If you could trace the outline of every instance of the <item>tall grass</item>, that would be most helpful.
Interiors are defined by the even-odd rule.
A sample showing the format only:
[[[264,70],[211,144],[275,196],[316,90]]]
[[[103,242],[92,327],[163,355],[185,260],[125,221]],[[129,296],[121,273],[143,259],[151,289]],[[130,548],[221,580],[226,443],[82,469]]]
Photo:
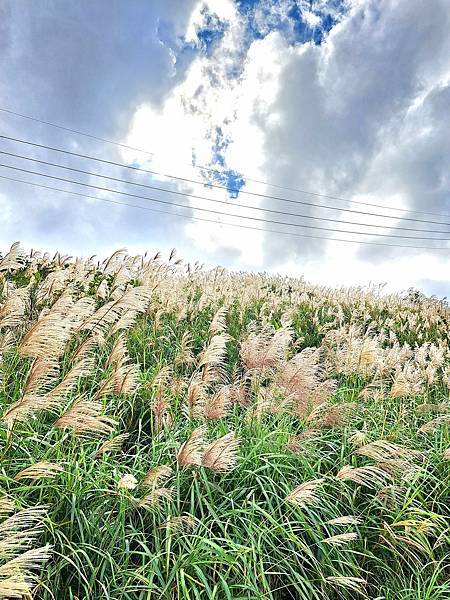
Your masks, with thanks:
[[[0,597],[63,600],[236,599],[313,600],[366,598],[392,600],[442,600],[450,597],[449,464],[450,310],[444,302],[414,294],[383,296],[376,290],[336,290],[311,286],[301,280],[200,270],[180,263],[116,254],[102,264],[23,252],[17,244],[0,261],[0,454]]]

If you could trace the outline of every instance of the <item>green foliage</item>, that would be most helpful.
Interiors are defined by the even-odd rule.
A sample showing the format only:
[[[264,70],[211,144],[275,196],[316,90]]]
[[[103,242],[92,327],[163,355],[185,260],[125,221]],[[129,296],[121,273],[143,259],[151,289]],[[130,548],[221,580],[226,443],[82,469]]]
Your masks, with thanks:
[[[107,415],[116,418],[115,433],[128,433],[121,450],[97,454],[105,439],[76,437],[72,432],[54,428],[55,414],[40,414],[8,428],[4,422],[0,430],[0,489],[22,507],[42,505],[49,507],[41,544],[51,543],[54,555],[41,574],[32,597],[41,600],[144,600],[157,599],[333,600],[363,597],[391,600],[443,600],[450,597],[448,569],[450,534],[448,529],[450,465],[441,458],[448,445],[448,423],[425,436],[417,431],[430,418],[417,412],[418,404],[446,402],[449,390],[438,380],[417,397],[368,397],[352,419],[313,431],[306,419],[286,412],[268,413],[258,418],[236,402],[227,416],[207,424],[209,441],[233,430],[240,441],[236,468],[226,473],[216,473],[204,467],[180,468],[175,461],[179,447],[201,421],[187,419],[182,409],[185,393],[168,384],[163,391],[173,423],[169,428],[157,428],[152,407],[161,390],[153,381],[166,364],[174,368],[171,376],[188,382],[194,368],[175,362],[184,332],[191,333],[193,354],[198,356],[210,339],[209,326],[218,304],[179,317],[172,311],[163,311],[156,322],[156,311],[140,316],[127,335],[127,347],[131,362],[140,366],[141,386],[130,395],[113,393],[101,398]],[[357,467],[373,464],[366,457],[357,455],[350,440],[356,431],[364,431],[368,441],[383,439],[421,452],[422,462],[412,476],[401,480],[393,497],[336,477],[345,464]],[[238,350],[251,322],[267,317],[261,298],[243,307],[236,300],[227,314],[227,331],[230,336],[225,367],[228,377],[245,372]],[[302,348],[320,345],[332,320],[325,304],[318,312],[306,298],[294,306],[292,354]],[[4,351],[0,365],[0,408],[2,413],[21,397],[31,361],[14,348]],[[149,490],[140,485],[131,490],[117,488],[122,475],[133,475],[139,483],[151,467],[168,464],[174,469],[167,486],[174,491],[172,497],[146,509],[137,503]],[[95,349],[96,372],[81,379],[71,396],[92,396],[112,370],[106,363],[117,335]],[[339,383],[330,405],[361,402],[360,393],[368,383],[361,374],[334,373]],[[323,477],[318,502],[298,507],[285,499],[297,485]],[[43,460],[62,465],[65,470],[51,479],[15,480],[15,475],[28,466]],[[84,292],[93,297],[102,280],[111,285],[113,278],[97,271]],[[331,583],[337,577],[365,579],[360,595],[348,585]],[[62,379],[70,368],[74,342],[60,359]],[[332,525],[327,521],[348,515],[357,515],[359,525]],[[338,546],[325,540],[344,533],[356,533],[356,539]],[[402,330],[398,324],[399,341],[417,342],[418,330]],[[280,327],[284,309],[281,304],[268,318],[276,330]],[[166,525],[186,514],[193,522],[183,529]],[[14,274],[14,283],[21,288],[29,283],[24,270]],[[383,308],[374,317],[379,325],[393,315]],[[344,318],[352,324],[352,307],[342,306]],[[199,302],[202,290],[198,287],[186,301]],[[293,435],[301,441],[299,449],[288,448]],[[432,340],[433,326],[421,341]]]

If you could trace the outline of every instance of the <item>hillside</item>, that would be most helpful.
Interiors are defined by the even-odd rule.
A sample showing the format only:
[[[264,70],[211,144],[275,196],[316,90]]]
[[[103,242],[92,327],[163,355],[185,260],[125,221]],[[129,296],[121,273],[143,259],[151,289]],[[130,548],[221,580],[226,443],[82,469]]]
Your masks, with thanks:
[[[364,598],[394,600],[442,600],[450,597],[449,562],[450,310],[446,303],[414,292],[388,296],[377,289],[334,289],[310,285],[299,279],[202,269],[171,258],[131,256],[120,250],[103,262],[23,252],[16,243],[0,261],[0,397],[1,403],[0,598],[35,598],[44,600],[261,599],[329,600]]]

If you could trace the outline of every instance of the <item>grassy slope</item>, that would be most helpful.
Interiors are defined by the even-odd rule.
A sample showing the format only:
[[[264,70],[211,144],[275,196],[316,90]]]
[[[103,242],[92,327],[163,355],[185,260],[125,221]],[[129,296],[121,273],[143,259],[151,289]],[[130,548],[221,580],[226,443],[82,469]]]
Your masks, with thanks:
[[[305,420],[284,412],[249,418],[247,409],[235,403],[227,416],[207,424],[208,440],[234,430],[240,441],[236,468],[226,473],[215,473],[205,468],[180,468],[175,459],[179,446],[202,420],[187,420],[182,411],[184,392],[177,393],[172,379],[187,379],[193,367],[178,365],[164,391],[173,420],[171,427],[157,432],[151,407],[158,389],[151,381],[162,366],[173,365],[184,331],[191,332],[197,355],[209,340],[208,328],[216,306],[207,306],[178,321],[171,312],[160,314],[156,328],[154,314],[141,317],[128,334],[127,347],[132,360],[140,365],[141,385],[133,395],[108,395],[103,398],[106,413],[118,420],[114,431],[129,433],[121,451],[95,455],[105,438],[78,438],[71,431],[54,428],[55,415],[43,412],[23,423],[16,423],[11,433],[4,424],[0,431],[1,472],[0,487],[21,507],[48,505],[48,514],[40,542],[53,544],[53,557],[43,569],[33,597],[44,600],[85,599],[143,600],[156,598],[261,599],[265,598],[310,600],[367,597],[391,600],[439,600],[450,597],[450,582],[444,569],[449,557],[449,464],[441,458],[448,445],[448,424],[424,436],[416,430],[431,417],[418,414],[416,406],[425,402],[447,402],[448,390],[439,380],[419,396],[402,398],[370,398],[347,420],[332,427],[319,428],[304,438],[297,452],[285,448],[290,436],[311,430]],[[357,430],[366,430],[368,441],[384,439],[425,453],[421,468],[407,479],[396,478],[398,496],[386,499],[373,488],[335,478],[344,465],[363,466],[374,462],[356,454],[349,437]],[[128,472],[140,481],[152,466],[168,464],[175,470],[166,485],[174,490],[173,497],[150,509],[138,508],[134,499],[144,496],[145,489],[117,490],[117,481]],[[229,375],[242,368],[238,348],[250,322],[268,315],[265,307],[256,301],[241,311],[237,302],[226,320],[230,336],[226,366]],[[3,355],[0,401],[2,411],[19,399],[30,361],[13,349]],[[308,302],[293,306],[293,327],[301,347],[318,345],[323,337],[318,323],[312,324]],[[329,403],[361,402],[359,395],[367,382],[358,374],[338,375],[339,385]],[[17,472],[43,459],[62,465],[65,471],[50,479],[14,481]],[[298,508],[285,498],[301,482],[324,477],[316,502]],[[106,362],[113,339],[96,351],[96,373],[77,382],[78,391],[93,394],[106,371]],[[160,527],[170,518],[185,514],[195,517],[195,526],[180,530]],[[355,531],[358,539],[336,546],[323,541],[328,537]],[[360,525],[327,525],[325,521],[345,515],[358,515]],[[276,329],[280,327],[281,307],[269,319]],[[72,342],[62,361],[64,374],[69,368]],[[367,586],[348,580],[326,579],[335,577],[353,577],[367,580]]]

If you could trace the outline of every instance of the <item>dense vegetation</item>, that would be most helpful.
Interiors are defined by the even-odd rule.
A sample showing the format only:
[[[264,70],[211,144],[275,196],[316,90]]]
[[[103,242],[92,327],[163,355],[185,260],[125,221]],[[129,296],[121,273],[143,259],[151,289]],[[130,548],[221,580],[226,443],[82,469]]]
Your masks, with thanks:
[[[131,257],[120,251],[103,263],[36,254],[26,256],[17,244],[0,261],[0,399],[1,405],[0,598],[35,598],[44,600],[261,599],[325,600],[329,599],[442,600],[450,597],[449,540],[450,311],[446,303],[416,294],[384,295],[378,290],[319,288],[295,279],[202,270],[171,259]]]

